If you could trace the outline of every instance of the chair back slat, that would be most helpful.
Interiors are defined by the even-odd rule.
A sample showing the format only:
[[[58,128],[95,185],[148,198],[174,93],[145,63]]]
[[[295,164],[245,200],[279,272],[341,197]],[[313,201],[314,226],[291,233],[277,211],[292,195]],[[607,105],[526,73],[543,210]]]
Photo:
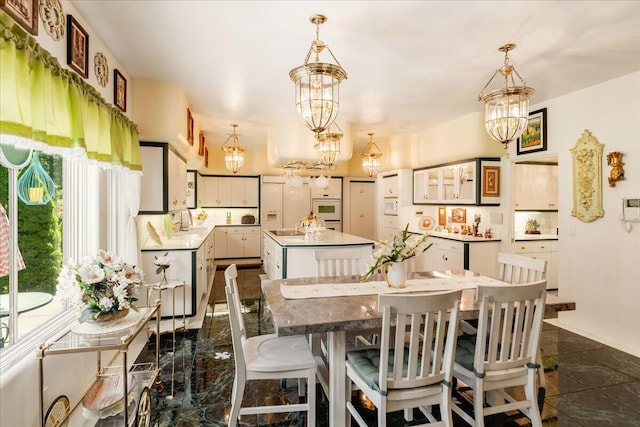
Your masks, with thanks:
[[[498,279],[509,283],[516,284],[533,283],[545,279],[547,265],[546,260],[533,258],[521,255],[500,252],[498,253],[499,273]]]
[[[360,260],[361,254],[359,250],[349,248],[347,249],[321,249],[315,250],[316,270],[316,276],[323,277],[351,275],[361,275]]]
[[[241,373],[245,371],[245,360],[243,348],[243,343],[246,339],[246,330],[242,314],[242,308],[237,287],[237,268],[235,264],[231,264],[225,271],[225,291],[230,322],[233,348],[234,348],[234,359],[237,372]]]
[[[461,291],[432,294],[385,294],[379,296],[379,309],[383,311],[383,323],[381,336],[379,385],[382,390],[403,389],[426,386],[451,379],[454,349],[458,326],[458,319]],[[390,348],[392,352],[392,364],[389,364]],[[395,335],[392,331],[395,326]]]
[[[542,280],[534,283],[507,287],[503,286],[479,286],[477,292],[480,303],[480,309],[474,366],[475,371],[482,374],[491,371],[518,368],[524,368],[527,363],[535,363],[544,312],[546,280]]]

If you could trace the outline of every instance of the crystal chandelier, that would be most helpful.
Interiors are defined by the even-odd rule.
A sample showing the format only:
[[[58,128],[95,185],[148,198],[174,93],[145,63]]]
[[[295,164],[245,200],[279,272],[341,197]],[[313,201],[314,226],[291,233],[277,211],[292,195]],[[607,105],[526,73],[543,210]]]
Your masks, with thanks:
[[[379,168],[379,160],[382,156],[382,153],[378,146],[374,143],[372,138],[374,134],[372,133],[368,133],[370,139],[365,149],[365,152],[361,154],[362,160],[363,169],[366,174],[370,177],[377,175]]]
[[[504,144],[505,150],[511,141],[519,137],[526,128],[528,121],[529,100],[535,91],[533,88],[527,87],[524,80],[509,62],[508,52],[515,48],[515,44],[505,44],[498,49],[505,54],[503,66],[498,68],[482,90],[478,98],[485,103],[485,129],[493,139]],[[484,91],[499,72],[504,77],[504,86],[484,94]],[[519,78],[521,85],[517,87],[514,78],[514,74]]]
[[[237,124],[232,124],[233,129],[233,133],[229,136],[223,145],[222,149],[225,153],[225,165],[227,169],[231,172],[235,174],[240,170],[244,163],[244,149],[240,147],[240,146],[236,132]],[[231,144],[228,143],[231,141]]]
[[[325,131],[316,134],[316,138],[317,142],[314,146],[315,151],[317,152],[321,163],[327,166],[332,166],[336,161],[340,153],[340,141],[343,137],[343,133],[337,124],[333,123],[337,128],[337,132],[331,132],[331,124]]]
[[[310,22],[316,25],[316,38],[312,43],[305,59],[304,64],[291,70],[289,75],[295,86],[296,107],[298,115],[308,128],[317,134],[327,129],[337,116],[339,108],[339,86],[342,80],[347,79],[347,74],[326,44],[319,39],[319,26],[327,20],[326,16],[318,14],[310,17]],[[326,48],[336,64],[320,62],[319,55]],[[315,54],[315,62],[308,63],[312,54]]]

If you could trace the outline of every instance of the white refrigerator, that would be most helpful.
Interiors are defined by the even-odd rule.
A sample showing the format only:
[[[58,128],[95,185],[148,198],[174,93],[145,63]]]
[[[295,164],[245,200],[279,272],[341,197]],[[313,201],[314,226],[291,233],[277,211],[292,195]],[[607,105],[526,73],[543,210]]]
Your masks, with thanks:
[[[268,230],[273,230],[285,228],[293,228],[300,223],[301,219],[307,216],[311,210],[311,196],[309,184],[305,183],[298,187],[291,187],[281,183],[263,183],[261,187],[261,224],[263,229]]]

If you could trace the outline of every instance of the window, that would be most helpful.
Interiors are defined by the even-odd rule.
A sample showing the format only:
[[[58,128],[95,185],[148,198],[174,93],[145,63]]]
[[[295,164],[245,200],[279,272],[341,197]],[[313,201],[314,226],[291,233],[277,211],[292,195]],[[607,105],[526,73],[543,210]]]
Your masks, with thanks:
[[[53,180],[55,185],[55,196],[50,203],[43,205],[27,205],[18,199],[18,246],[25,267],[18,272],[18,297],[17,316],[12,316],[9,310],[9,300],[12,296],[8,273],[0,278],[0,344],[0,351],[11,342],[17,342],[22,337],[41,326],[62,311],[62,307],[55,297],[57,278],[62,263],[62,240],[63,162],[60,157],[40,154],[40,164]],[[0,202],[9,215],[9,191],[16,191],[10,188],[9,178],[10,170],[0,165]],[[12,321],[18,322],[12,326]]]

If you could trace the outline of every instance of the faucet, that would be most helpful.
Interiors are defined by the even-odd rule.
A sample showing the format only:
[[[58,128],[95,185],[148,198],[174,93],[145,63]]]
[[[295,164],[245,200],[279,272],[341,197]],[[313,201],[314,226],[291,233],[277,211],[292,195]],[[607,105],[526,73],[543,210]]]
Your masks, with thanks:
[[[193,227],[193,217],[190,210],[186,210],[181,212],[180,219],[180,230],[183,231],[188,231],[190,227]],[[187,218],[188,216],[188,220],[187,222]]]

